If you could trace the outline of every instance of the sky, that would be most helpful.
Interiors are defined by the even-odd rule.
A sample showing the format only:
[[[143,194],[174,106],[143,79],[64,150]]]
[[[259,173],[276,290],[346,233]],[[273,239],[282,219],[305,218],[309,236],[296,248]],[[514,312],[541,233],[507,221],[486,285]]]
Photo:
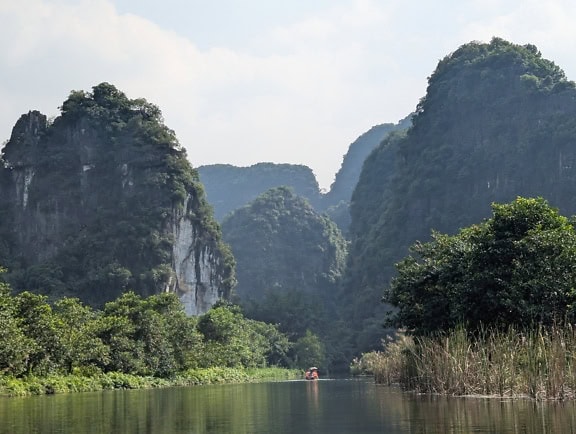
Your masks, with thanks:
[[[0,143],[8,139],[19,116],[36,109],[50,117],[58,115],[60,106],[73,89],[89,91],[100,82],[110,82],[130,98],[144,98],[161,108],[166,125],[173,130],[193,166],[221,163],[246,166],[261,162],[304,164],[313,170],[321,187],[328,190],[351,142],[375,125],[397,122],[415,109],[439,60],[469,41],[489,42],[494,35],[519,44],[535,44],[545,57],[560,66],[571,81],[576,79],[576,1],[569,0],[309,0],[0,0]]]

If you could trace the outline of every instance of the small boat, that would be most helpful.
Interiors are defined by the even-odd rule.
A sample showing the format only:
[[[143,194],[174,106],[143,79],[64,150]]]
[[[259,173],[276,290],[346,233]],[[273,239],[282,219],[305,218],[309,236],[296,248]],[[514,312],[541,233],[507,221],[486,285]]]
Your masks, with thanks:
[[[318,368],[316,367],[312,367],[308,369],[305,374],[305,379],[308,380],[318,380],[319,376],[318,375]]]

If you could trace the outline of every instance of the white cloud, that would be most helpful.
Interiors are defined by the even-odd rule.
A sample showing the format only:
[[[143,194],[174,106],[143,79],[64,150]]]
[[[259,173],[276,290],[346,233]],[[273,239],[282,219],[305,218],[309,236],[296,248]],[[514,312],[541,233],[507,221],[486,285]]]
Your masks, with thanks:
[[[576,28],[573,23],[576,18],[576,3],[564,0],[556,0],[538,1],[534,0],[518,1],[509,3],[497,0],[492,0],[488,6],[482,1],[483,8],[492,12],[482,20],[469,20],[461,30],[461,39],[468,40],[475,39],[490,40],[492,36],[498,36],[516,43],[523,44],[530,43],[536,45],[547,59],[555,61],[567,74],[569,79],[576,79],[576,65],[571,54],[576,47]]]
[[[533,43],[571,75],[576,75],[572,57],[576,36],[572,23],[576,17],[576,5],[566,0],[552,0],[543,2],[491,0],[460,2],[448,0],[419,4],[409,8],[400,0],[341,0],[324,9],[316,8],[308,15],[289,24],[253,29],[258,38],[248,40],[242,47],[235,43],[210,45],[204,37],[202,50],[182,31],[166,30],[153,22],[154,16],[146,18],[131,14],[120,14],[110,0],[27,0],[23,2],[0,2],[0,39],[11,42],[0,45],[0,130],[6,139],[19,115],[31,109],[39,109],[49,115],[57,114],[57,108],[72,89],[88,89],[104,80],[110,82],[133,98],[143,97],[160,106],[169,127],[175,130],[194,165],[213,163],[251,164],[261,161],[288,162],[306,164],[313,168],[324,188],[329,185],[350,142],[377,123],[397,121],[411,111],[425,91],[426,81],[440,59],[463,43],[473,40],[489,40],[494,34],[519,43]],[[225,29],[215,24],[214,29],[222,42]]]

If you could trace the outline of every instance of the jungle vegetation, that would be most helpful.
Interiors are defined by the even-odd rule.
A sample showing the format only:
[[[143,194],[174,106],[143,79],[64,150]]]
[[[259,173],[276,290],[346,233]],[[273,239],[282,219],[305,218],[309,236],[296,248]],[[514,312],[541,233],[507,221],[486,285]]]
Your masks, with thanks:
[[[312,335],[320,337],[324,345],[328,364],[336,357],[341,340],[337,333],[343,331],[339,325],[336,294],[345,263],[347,244],[338,228],[328,217],[318,214],[307,200],[295,194],[293,190],[286,187],[278,187],[265,192],[247,205],[231,213],[222,223],[223,238],[230,246],[237,263],[237,285],[235,293],[247,316],[263,321],[278,324],[280,330],[285,333],[293,340],[312,339]]]
[[[494,37],[490,43],[472,42],[464,45],[440,61],[430,77],[426,95],[421,100],[412,119],[412,127],[403,135],[391,135],[367,157],[351,203],[350,250],[342,294],[347,319],[354,330],[355,348],[363,350],[380,348],[384,332],[383,323],[390,304],[377,305],[396,272],[394,265],[408,253],[409,246],[419,240],[426,250],[432,233],[456,234],[460,229],[489,217],[491,203],[507,203],[518,197],[542,197],[566,216],[576,212],[576,148],[574,142],[576,127],[576,88],[557,65],[543,58],[535,46],[514,44]],[[478,278],[469,289],[476,297],[478,317],[482,315],[482,296],[493,301],[504,288]],[[495,312],[486,311],[488,321],[491,314],[506,321],[515,319],[513,315],[505,319]],[[517,294],[510,294],[509,304],[514,305]],[[436,236],[436,243],[444,243],[444,237]],[[534,272],[546,273],[535,264]],[[418,303],[413,309],[426,309]],[[518,316],[515,321],[523,320],[526,316]],[[452,311],[456,318],[462,313]],[[434,312],[442,310],[439,304]],[[544,296],[535,294],[536,299]]]
[[[462,324],[471,332],[477,332],[486,327],[494,329],[512,326],[518,329],[542,326],[547,327],[575,322],[576,316],[576,242],[575,221],[562,216],[542,198],[528,199],[520,197],[508,204],[493,204],[493,216],[481,223],[464,228],[452,236],[434,232],[431,241],[424,243],[418,242],[411,247],[411,254],[396,264],[397,272],[385,296],[386,301],[396,308],[392,316],[393,325],[419,335],[428,335],[453,329]]]
[[[399,384],[406,389],[455,395],[472,394],[511,396],[523,395],[538,399],[573,399],[576,395],[576,353],[572,350],[576,341],[575,319],[576,247],[575,221],[562,216],[542,198],[519,198],[509,204],[492,204],[493,215],[489,219],[462,229],[454,236],[433,232],[431,241],[424,243],[417,242],[411,248],[411,254],[395,265],[398,271],[387,292],[386,300],[396,308],[390,319],[395,326],[404,330],[396,340],[386,342],[385,351],[367,353],[352,365],[356,371],[366,370],[374,373],[377,382]]]
[[[218,164],[201,166],[197,168],[201,181],[204,186],[208,200],[213,207],[215,218],[221,222],[231,212],[246,205],[268,190],[274,188],[285,186],[292,188],[296,194],[305,198],[313,205],[318,205],[321,197],[318,183],[311,169],[303,165],[289,164],[259,163],[248,167],[239,167],[228,164]]]
[[[508,327],[550,327],[573,319],[573,220],[562,216],[576,214],[576,85],[533,45],[517,45],[495,37],[490,43],[470,42],[439,61],[407,130],[389,132],[364,161],[350,204],[349,246],[332,220],[317,212],[318,186],[308,168],[288,167],[285,178],[297,177],[307,194],[274,185],[272,190],[254,190],[243,206],[227,216],[219,230],[196,171],[192,169],[173,133],[163,125],[159,109],[143,100],[131,100],[108,83],[96,86],[91,93],[73,91],[53,123],[37,116],[24,118],[2,153],[0,194],[15,172],[26,177],[26,167],[35,167],[34,181],[27,192],[27,214],[15,213],[8,195],[0,195],[0,261],[10,269],[7,277],[18,294],[3,296],[5,324],[13,343],[32,358],[11,362],[21,374],[31,369],[68,369],[88,363],[103,371],[125,365],[134,372],[170,375],[171,370],[141,348],[169,335],[154,328],[163,324],[162,308],[171,298],[158,292],[170,276],[170,252],[174,242],[167,229],[176,211],[188,204],[202,238],[221,253],[222,275],[228,296],[234,285],[234,256],[237,263],[237,306],[218,305],[204,317],[187,319],[180,325],[198,345],[191,351],[164,347],[176,370],[192,365],[276,363],[295,366],[317,360],[332,364],[364,351],[381,348],[383,336],[404,326],[415,339],[450,332],[463,323],[470,338],[476,339],[486,325],[496,333],[507,333]],[[83,311],[97,331],[89,348],[103,352],[85,360],[71,360],[64,349],[58,355],[32,356],[42,335],[26,337],[25,321],[16,308],[27,301],[50,317]],[[252,178],[246,173],[230,178],[220,189],[257,180],[260,189],[278,167],[263,163]],[[243,351],[245,345],[229,339],[236,334],[243,340],[254,339],[253,357]],[[75,297],[88,294],[94,296],[100,310],[86,307]],[[344,216],[348,205],[342,200],[331,209],[332,215]],[[26,136],[33,118],[40,135]],[[275,338],[281,351],[267,352]],[[136,319],[122,319],[131,312],[135,303]],[[225,173],[231,167],[214,167],[215,173]],[[7,346],[3,358],[16,357]],[[51,335],[54,348],[65,347]],[[86,167],[85,177],[72,169]],[[30,366],[34,357],[45,362]],[[131,335],[140,333],[137,346]],[[221,240],[229,242],[233,256]]]
[[[238,306],[222,301],[205,314],[197,317],[186,315],[177,296],[172,293],[157,294],[144,298],[133,292],[128,292],[104,305],[103,309],[95,310],[78,299],[65,297],[51,304],[46,296],[26,291],[13,295],[8,284],[2,281],[0,288],[0,378],[78,374],[92,376],[101,373],[113,373],[160,378],[172,378],[198,368],[261,368],[271,366],[305,368],[308,363],[318,362],[314,354],[302,345],[290,341],[276,326],[246,318]]]
[[[76,297],[100,307],[129,289],[145,296],[161,292],[173,278],[172,261],[175,220],[184,214],[195,228],[197,247],[211,249],[217,262],[222,294],[227,296],[234,284],[234,264],[232,255],[221,240],[220,229],[207,202],[197,173],[191,166],[173,131],[165,126],[160,109],[143,99],[130,99],[110,83],[100,83],[89,92],[73,91],[60,107],[61,115],[50,121],[38,112],[23,115],[14,128],[10,139],[2,151],[0,166],[0,217],[0,261],[8,270],[7,278],[15,290],[41,292],[55,299],[65,296]]]

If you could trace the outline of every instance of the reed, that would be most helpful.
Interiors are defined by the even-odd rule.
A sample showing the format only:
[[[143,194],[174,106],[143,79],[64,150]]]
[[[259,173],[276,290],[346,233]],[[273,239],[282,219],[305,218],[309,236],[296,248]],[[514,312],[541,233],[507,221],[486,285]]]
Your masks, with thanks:
[[[402,388],[419,392],[449,395],[486,395],[564,400],[576,398],[576,334],[573,327],[569,325],[564,327],[538,328],[525,332],[510,327],[506,330],[484,329],[472,336],[464,327],[458,327],[446,333],[432,337],[412,337],[401,334],[394,342],[387,342],[383,351],[364,354],[357,364],[363,364],[367,372],[373,373],[377,384],[399,384]]]

